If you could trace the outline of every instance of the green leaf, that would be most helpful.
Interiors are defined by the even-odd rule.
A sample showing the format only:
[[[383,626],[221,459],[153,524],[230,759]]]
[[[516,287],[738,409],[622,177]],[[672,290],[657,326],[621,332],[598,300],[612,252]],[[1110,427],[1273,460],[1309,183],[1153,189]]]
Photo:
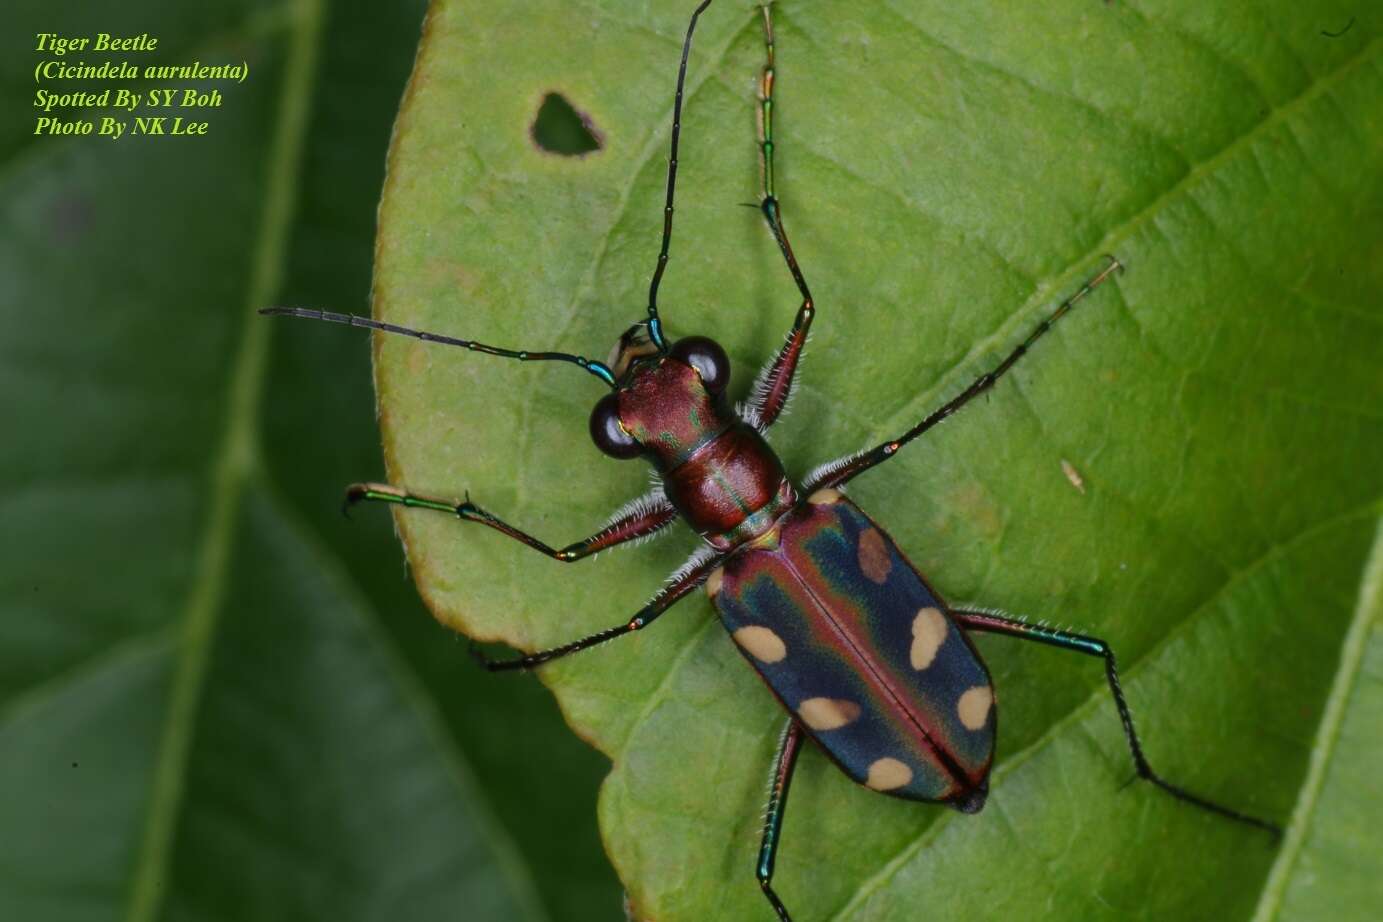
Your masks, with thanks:
[[[853,488],[947,598],[1076,626],[1113,643],[1151,762],[1167,776],[1217,801],[1284,822],[1336,823],[1330,812],[1294,813],[1323,783],[1307,770],[1339,672],[1381,506],[1383,362],[1383,41],[1366,20],[1331,38],[1357,11],[1347,2],[1130,6],[1081,0],[980,10],[956,4],[776,3],[778,187],[790,234],[820,311],[793,412],[772,438],[794,473],[903,430],[994,363],[1113,252],[1129,270],[1088,299],[990,394]],[[393,145],[376,262],[375,313],[386,320],[510,347],[603,354],[627,325],[642,318],[658,239],[674,74],[689,4],[551,3],[522,6],[435,4]],[[1004,714],[992,798],[978,818],[880,797],[853,786],[814,751],[800,764],[778,864],[778,887],[800,920],[1023,919],[1248,918],[1266,895],[1278,843],[1138,785],[1097,663],[999,638],[982,638]],[[769,761],[782,715],[696,597],[643,633],[541,671],[574,728],[614,760],[599,801],[605,843],[641,917],[671,920],[770,917],[751,875]],[[640,465],[606,463],[589,444],[584,421],[602,388],[567,365],[519,365],[404,339],[379,337],[375,372],[390,480],[426,494],[463,495],[553,543],[584,535],[647,484]],[[703,17],[689,67],[674,242],[661,300],[670,335],[714,334],[735,361],[739,395],[788,330],[798,297],[758,213],[754,100],[764,47],[752,5],[722,1]],[[536,650],[624,622],[695,544],[684,530],[640,552],[559,568],[497,535],[418,510],[396,517],[419,586],[438,617],[471,635]],[[529,127],[550,92],[586,116],[603,148],[580,159],[534,146]],[[1375,748],[1365,732],[1335,738],[1333,764],[1365,764]],[[1377,825],[1362,831],[1354,855],[1378,877]],[[1332,918],[1366,918],[1371,902],[1351,888]]]
[[[1335,683],[1320,725],[1308,775],[1298,798],[1291,833],[1280,851],[1253,922],[1353,917],[1360,909],[1379,905],[1383,890],[1377,871],[1376,832],[1383,817],[1383,790],[1377,770],[1379,758],[1379,730],[1383,725],[1383,529],[1371,553],[1355,617],[1344,644]]]
[[[0,261],[5,430],[0,599],[0,918],[20,920],[287,919],[586,919],[617,913],[619,893],[598,848],[590,800],[605,761],[567,734],[546,695],[523,684],[494,685],[427,616],[405,574],[387,516],[339,516],[342,487],[380,473],[366,346],[358,332],[268,321],[254,309],[277,302],[366,311],[374,221],[391,123],[415,50],[423,3],[378,6],[243,2],[210,5],[144,0],[114,13],[103,3],[7,8],[9,35],[148,32],[160,41],[155,63],[249,61],[249,79],[227,87],[207,138],[34,138],[29,114],[4,121]],[[32,112],[34,56],[14,53],[0,76],[7,113]],[[513,726],[529,726],[572,771],[536,785],[532,743],[512,744]]]

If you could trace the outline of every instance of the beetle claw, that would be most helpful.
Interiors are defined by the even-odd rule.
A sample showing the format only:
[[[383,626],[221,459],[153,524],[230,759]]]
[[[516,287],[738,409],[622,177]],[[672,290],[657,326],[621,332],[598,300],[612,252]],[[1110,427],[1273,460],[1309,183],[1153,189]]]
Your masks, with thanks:
[[[360,483],[348,485],[343,499],[341,509],[343,516],[351,520],[350,509],[365,498],[367,491],[367,485]]]

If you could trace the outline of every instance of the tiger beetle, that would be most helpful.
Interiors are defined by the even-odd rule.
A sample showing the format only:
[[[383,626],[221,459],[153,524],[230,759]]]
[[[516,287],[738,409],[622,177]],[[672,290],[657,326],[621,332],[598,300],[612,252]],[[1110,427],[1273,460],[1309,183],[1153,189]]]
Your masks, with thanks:
[[[779,920],[791,919],[771,883],[791,779],[803,742],[809,736],[852,781],[901,799],[944,803],[964,813],[977,813],[986,801],[996,730],[995,699],[989,674],[970,637],[970,632],[997,633],[1100,658],[1138,777],[1186,804],[1278,835],[1278,826],[1192,793],[1156,774],[1144,754],[1118,676],[1114,652],[1104,640],[981,611],[950,607],[903,555],[885,531],[841,491],[850,480],[896,456],[901,449],[993,387],[1073,306],[1124,267],[1114,257],[991,369],[913,427],[865,451],[822,465],[799,482],[790,477],[764,437],[786,406],[816,309],[810,289],[791,247],[775,190],[773,129],[774,43],[770,8],[762,7],[766,60],[760,83],[761,212],[803,300],[785,344],[758,377],[746,402],[732,406],[726,395],[731,369],[723,348],[710,338],[692,335],[669,343],[656,305],[660,282],[669,259],[685,77],[695,26],[712,0],[703,0],[693,13],[683,43],[674,101],[661,246],[649,288],[647,318],[624,332],[605,363],[574,354],[500,348],[351,315],[296,308],[268,308],[260,313],[333,321],[525,361],[560,361],[574,364],[610,386],[590,416],[590,435],[600,451],[619,460],[644,456],[657,471],[658,486],[618,511],[599,532],[558,550],[466,500],[457,504],[382,484],[359,484],[348,488],[346,504],[372,501],[444,512],[497,531],[563,563],[657,533],[681,517],[706,542],[639,612],[612,628],[551,649],[505,660],[480,659],[490,671],[526,670],[647,627],[679,600],[703,585],[727,631],[789,715],[780,738],[755,874]]]

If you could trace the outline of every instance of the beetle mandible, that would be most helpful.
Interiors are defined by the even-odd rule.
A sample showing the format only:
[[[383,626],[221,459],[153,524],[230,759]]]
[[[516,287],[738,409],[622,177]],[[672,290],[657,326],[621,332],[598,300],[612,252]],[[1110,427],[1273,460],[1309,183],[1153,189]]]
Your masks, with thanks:
[[[661,245],[649,288],[647,317],[625,331],[604,363],[575,354],[507,349],[345,314],[298,308],[267,308],[262,313],[333,321],[525,361],[559,361],[575,364],[610,386],[590,416],[590,434],[599,450],[617,459],[646,458],[658,474],[658,486],[616,513],[604,529],[558,550],[473,504],[428,498],[382,483],[349,487],[346,503],[374,501],[445,512],[491,528],[559,561],[570,562],[655,533],[682,518],[706,543],[635,616],[611,628],[551,649],[501,661],[480,658],[490,671],[525,670],[647,627],[679,600],[703,585],[731,638],[789,714],[780,740],[755,875],[780,920],[791,918],[771,883],[790,782],[803,741],[809,737],[853,782],[902,799],[947,804],[964,813],[978,812],[986,801],[996,733],[996,707],[989,674],[967,633],[994,632],[1100,658],[1138,776],[1186,804],[1275,833],[1276,825],[1196,795],[1160,777],[1147,762],[1121,687],[1114,652],[1103,640],[981,611],[950,607],[928,584],[879,525],[841,492],[846,482],[894,457],[902,448],[993,387],[1074,305],[1123,268],[1115,257],[1036,326],[1011,352],[957,395],[904,432],[867,450],[823,465],[798,482],[789,476],[764,436],[787,404],[816,310],[808,283],[793,253],[775,191],[773,121],[775,66],[771,10],[762,6],[766,61],[761,75],[759,144],[762,173],[760,210],[803,300],[785,343],[757,378],[747,402],[732,406],[726,393],[731,371],[725,351],[710,337],[666,338],[656,302],[671,243],[684,85],[694,29],[712,0],[701,0],[685,32],[675,90]]]

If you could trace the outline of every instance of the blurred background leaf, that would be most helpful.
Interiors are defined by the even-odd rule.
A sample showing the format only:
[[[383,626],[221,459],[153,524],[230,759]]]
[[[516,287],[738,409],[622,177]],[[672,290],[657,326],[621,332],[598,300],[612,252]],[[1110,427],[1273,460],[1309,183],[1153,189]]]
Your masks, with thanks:
[[[367,312],[374,222],[390,129],[416,49],[424,3],[142,2],[8,5],[0,18],[13,43],[0,68],[3,223],[0,227],[0,356],[6,436],[0,455],[7,493],[0,507],[5,550],[0,567],[0,918],[18,920],[594,919],[618,917],[620,892],[594,832],[594,790],[606,762],[569,732],[537,683],[491,681],[419,604],[386,516],[362,515],[348,524],[337,511],[345,483],[382,475],[365,338],[323,329],[285,330],[251,312],[273,302]],[[151,63],[249,61],[250,79],[228,88],[206,139],[33,137],[33,37],[40,32],[92,36],[98,31],[158,37]]]
[[[820,311],[795,410],[773,437],[794,473],[898,432],[965,385],[1115,252],[1130,269],[1087,301],[994,393],[853,488],[947,598],[1076,626],[1113,642],[1153,765],[1196,792],[1294,825],[1286,846],[1138,786],[1097,664],[1000,638],[982,638],[1004,714],[993,796],[979,818],[895,801],[855,788],[814,751],[804,756],[786,822],[778,888],[802,920],[936,919],[1316,919],[1314,891],[1331,891],[1333,918],[1372,919],[1380,902],[1378,823],[1342,827],[1360,765],[1377,765],[1379,734],[1363,640],[1374,618],[1383,435],[1383,73],[1379,27],[1350,3],[999,4],[783,2],[777,9],[779,195]],[[402,112],[381,211],[374,308],[388,320],[506,345],[603,355],[626,325],[642,318],[662,202],[671,84],[688,5],[550,1],[523,5],[523,30],[509,7],[437,2]],[[615,761],[599,802],[605,843],[642,916],[660,921],[769,917],[751,873],[765,784],[781,714],[696,596],[641,634],[542,670],[572,725]],[[584,535],[647,483],[641,465],[600,463],[583,424],[602,388],[570,367],[520,367],[396,337],[376,342],[381,419],[390,478],[424,494],[461,495],[554,543]],[[713,333],[736,363],[738,396],[786,331],[798,298],[752,203],[757,197],[754,85],[765,54],[753,3],[725,0],[703,18],[689,72],[675,238],[661,303],[670,334]],[[397,517],[420,587],[439,616],[472,634],[536,650],[623,622],[694,546],[684,530],[636,553],[560,569],[493,533],[416,511]],[[552,92],[586,118],[603,147],[581,158],[553,156],[525,130]],[[1357,793],[1376,817],[1374,787]]]
[[[1281,848],[1121,784],[1128,762],[1096,668],[998,641],[983,644],[1004,701],[998,782],[986,813],[967,819],[858,792],[816,755],[804,757],[780,865],[783,891],[804,917],[1099,918],[1369,919],[1379,896],[1378,493],[1383,201],[1378,28],[1345,3],[1137,7],[1090,2],[997,13],[930,5],[780,4],[782,186],[790,227],[823,307],[801,394],[775,439],[796,472],[886,433],[958,385],[1114,249],[1130,266],[992,397],[856,492],[949,595],[1097,630],[1116,642],[1155,764],[1214,796],[1294,822]],[[0,504],[0,919],[619,919],[619,892],[593,827],[594,792],[608,762],[573,736],[538,683],[481,675],[421,607],[383,515],[338,516],[342,485],[382,475],[365,340],[357,331],[256,320],[253,308],[279,302],[366,312],[383,154],[420,31],[423,3],[143,2],[6,6],[0,125],[0,366],[7,496]],[[656,237],[671,83],[687,5],[438,5],[404,122],[380,259],[384,309],[450,332],[601,352],[640,312]],[[602,796],[605,832],[620,869],[651,919],[767,918],[750,870],[777,712],[695,598],[649,633],[545,673],[578,730],[620,761]],[[384,365],[393,470],[414,487],[476,497],[556,541],[582,534],[645,482],[634,466],[598,462],[583,421],[600,390],[562,370],[507,367],[399,344]],[[749,3],[720,2],[705,21],[693,63],[677,246],[663,295],[673,331],[711,331],[729,346],[740,384],[778,343],[797,302],[754,211],[753,84],[763,55]],[[443,616],[527,647],[568,639],[626,616],[692,546],[686,536],[566,569],[436,516],[405,519],[417,566]],[[159,62],[249,60],[252,78],[229,90],[206,140],[33,137],[31,36],[124,28],[160,37]],[[533,148],[533,119],[555,90],[587,118],[601,149],[566,159]],[[570,120],[538,140],[580,151]],[[1063,460],[1084,475],[1084,495],[1062,476]]]

